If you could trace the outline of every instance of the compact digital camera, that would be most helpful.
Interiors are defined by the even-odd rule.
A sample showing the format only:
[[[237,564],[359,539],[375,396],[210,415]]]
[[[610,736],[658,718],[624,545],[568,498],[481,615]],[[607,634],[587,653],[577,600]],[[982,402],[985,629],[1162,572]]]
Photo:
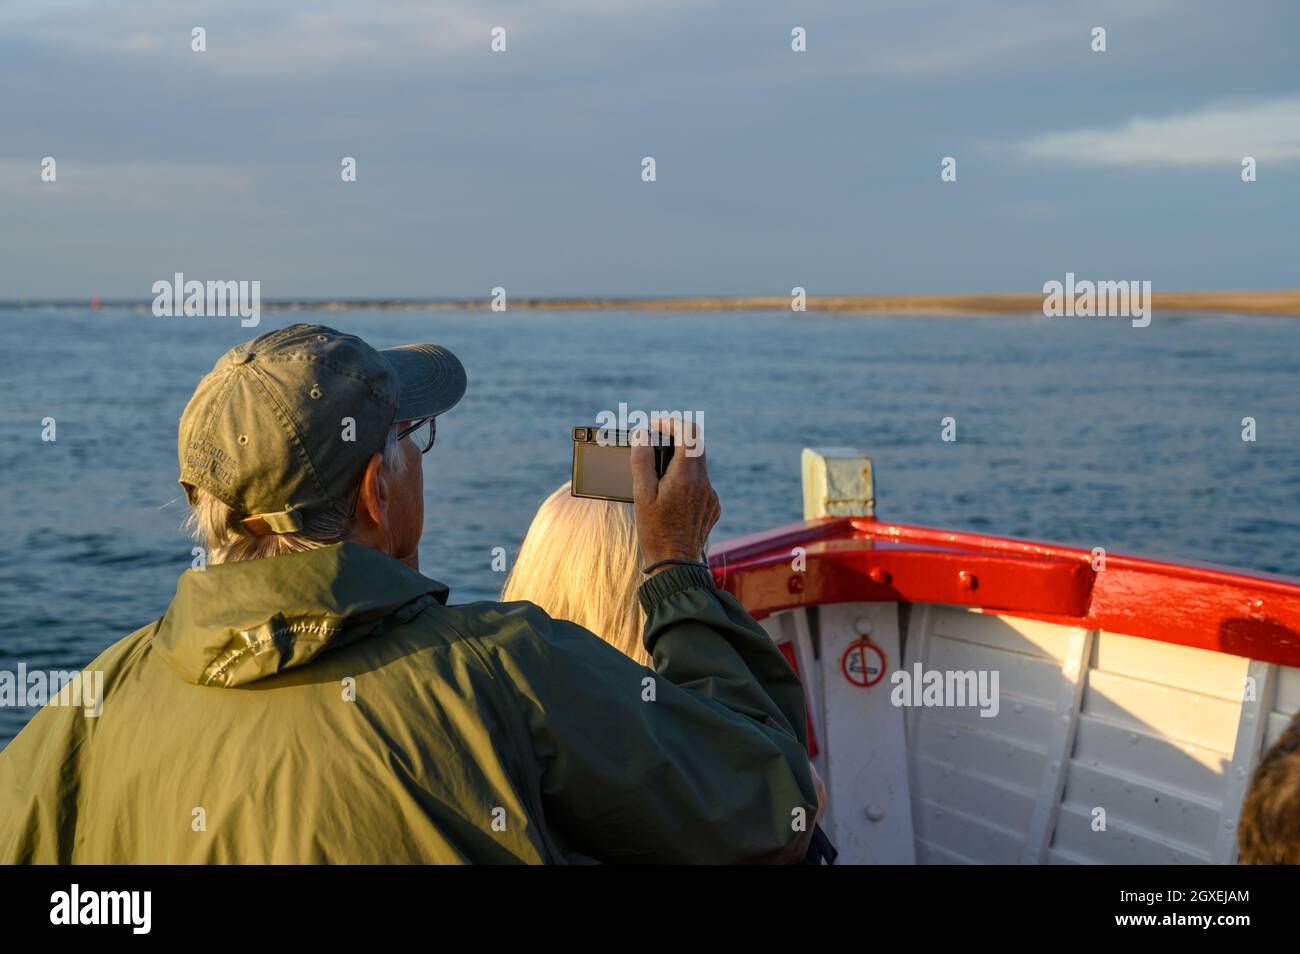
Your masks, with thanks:
[[[572,432],[573,446],[571,496],[632,502],[633,498],[632,473],[630,459],[631,444],[629,433],[608,428],[588,427],[573,427]],[[653,447],[657,477],[663,478],[673,454],[674,448],[672,435],[651,431],[651,437],[657,442]]]

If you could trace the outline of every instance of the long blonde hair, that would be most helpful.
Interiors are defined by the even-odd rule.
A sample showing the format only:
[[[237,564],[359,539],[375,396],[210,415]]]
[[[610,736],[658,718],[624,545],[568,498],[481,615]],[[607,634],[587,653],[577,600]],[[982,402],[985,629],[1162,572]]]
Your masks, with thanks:
[[[633,504],[571,496],[568,481],[545,499],[533,520],[500,596],[503,601],[527,600],[536,604],[551,616],[576,622],[644,666],[652,663],[641,642],[645,619],[636,595],[640,584],[639,551]]]

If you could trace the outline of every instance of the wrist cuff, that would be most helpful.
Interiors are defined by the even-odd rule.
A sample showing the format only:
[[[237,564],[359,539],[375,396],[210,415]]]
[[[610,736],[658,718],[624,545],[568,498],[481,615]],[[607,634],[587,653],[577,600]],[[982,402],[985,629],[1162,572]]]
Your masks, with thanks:
[[[710,592],[716,592],[716,588],[710,571],[701,566],[681,565],[674,565],[651,577],[639,586],[638,597],[642,607],[648,615],[661,602],[682,591],[692,589],[704,589]]]

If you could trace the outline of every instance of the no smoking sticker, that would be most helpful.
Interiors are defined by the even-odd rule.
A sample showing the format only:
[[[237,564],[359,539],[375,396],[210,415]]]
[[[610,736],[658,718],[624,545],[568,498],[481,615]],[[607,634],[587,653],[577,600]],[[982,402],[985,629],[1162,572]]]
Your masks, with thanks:
[[[867,640],[858,640],[851,644],[845,651],[841,659],[841,671],[850,682],[859,687],[870,687],[879,682],[883,677],[886,665],[885,653],[879,647]]]

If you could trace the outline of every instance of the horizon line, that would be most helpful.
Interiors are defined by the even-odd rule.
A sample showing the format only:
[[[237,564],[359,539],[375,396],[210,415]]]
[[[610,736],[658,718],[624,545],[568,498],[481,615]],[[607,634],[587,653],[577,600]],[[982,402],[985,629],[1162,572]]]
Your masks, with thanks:
[[[806,311],[850,314],[897,313],[924,315],[990,315],[1042,311],[1044,296],[1042,292],[1010,292],[925,295],[806,295]],[[505,309],[590,311],[603,310],[668,311],[792,311],[792,296],[757,296],[751,295],[605,296],[508,296]],[[1229,291],[1151,291],[1152,306],[1163,310],[1222,312],[1300,316],[1300,289],[1248,289]],[[262,301],[258,307],[267,311],[330,310],[491,310],[491,295],[480,297],[383,297],[361,296],[292,297]],[[94,296],[77,298],[33,298],[0,300],[0,309],[15,310],[34,308],[150,309],[153,298],[107,299]]]

